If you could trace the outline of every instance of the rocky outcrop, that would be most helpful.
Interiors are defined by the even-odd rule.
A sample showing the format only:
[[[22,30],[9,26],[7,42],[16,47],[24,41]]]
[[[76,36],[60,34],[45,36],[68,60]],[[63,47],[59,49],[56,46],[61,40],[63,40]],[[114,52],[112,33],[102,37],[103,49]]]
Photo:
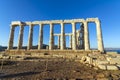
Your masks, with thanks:
[[[81,62],[85,64],[89,64],[100,69],[105,70],[119,70],[120,68],[120,54],[114,53],[108,52],[110,53],[104,54],[96,54],[98,53],[90,54],[86,55],[88,56],[84,56],[81,58]]]

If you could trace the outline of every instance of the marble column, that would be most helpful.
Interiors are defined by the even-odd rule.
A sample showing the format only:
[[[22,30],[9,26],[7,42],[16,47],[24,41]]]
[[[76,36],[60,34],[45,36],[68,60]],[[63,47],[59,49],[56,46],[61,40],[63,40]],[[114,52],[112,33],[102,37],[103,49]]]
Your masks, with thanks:
[[[64,50],[65,46],[63,45],[65,44],[64,41],[64,25],[65,24],[61,23],[61,48],[60,46],[61,50]]]
[[[81,27],[80,36],[81,40],[80,38],[80,46],[81,44],[80,48],[82,49],[85,49],[84,45],[85,47],[84,38],[84,24],[82,23]]]
[[[72,48],[72,35],[73,34],[69,35],[70,43],[70,48]]]
[[[22,49],[23,39],[24,26],[22,25],[20,25],[20,30],[19,34],[18,45],[17,49],[20,50],[18,49]]]
[[[43,48],[43,25],[41,24],[39,24],[40,28],[39,29],[39,37],[38,50],[39,50]]]
[[[13,49],[13,45],[14,37],[15,26],[12,26],[11,24],[10,34],[9,38],[8,49],[7,47],[8,50]]]
[[[100,22],[99,20],[94,21],[96,22],[97,35],[98,45],[98,50],[102,52],[104,52],[103,42],[101,29]]]
[[[89,38],[89,34],[88,29],[87,21],[85,21],[83,22],[84,26],[84,40],[85,50],[90,50]]]
[[[76,43],[78,49],[78,31],[76,31]]]
[[[31,23],[29,26],[29,34],[28,41],[28,45],[27,49],[29,50],[32,49],[33,36],[33,25]]]
[[[82,34],[82,38],[81,42],[82,40],[81,47],[83,49],[85,49],[85,45],[84,36],[84,31]]]
[[[73,36],[72,41],[72,49],[75,50],[76,50],[76,45],[77,47],[76,42],[76,29],[74,21],[72,24],[72,31],[73,35],[72,38]]]
[[[66,35],[64,33],[64,49],[66,49]]]
[[[80,32],[79,30],[77,36],[78,41],[77,44],[79,50],[80,48]]]
[[[60,35],[58,35],[58,49],[60,49]]]
[[[50,37],[49,46],[49,50],[52,50],[54,46],[54,42],[53,29],[53,25],[54,24],[50,23]]]

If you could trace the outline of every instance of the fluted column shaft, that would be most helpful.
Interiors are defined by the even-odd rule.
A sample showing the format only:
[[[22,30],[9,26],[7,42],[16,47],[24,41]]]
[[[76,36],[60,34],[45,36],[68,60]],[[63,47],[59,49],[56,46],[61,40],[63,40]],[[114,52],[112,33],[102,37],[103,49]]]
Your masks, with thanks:
[[[15,27],[11,25],[11,27],[9,39],[8,48],[7,49],[9,50],[13,48],[13,44],[14,36]]]
[[[78,32],[76,30],[76,44],[78,48]]]
[[[80,39],[81,37],[80,42],[80,47],[81,49],[85,49],[84,45],[85,47],[84,38],[84,24],[82,23],[81,27],[81,31],[80,34],[81,32],[80,37],[81,35]]]
[[[21,49],[22,48],[23,40],[23,36],[24,26],[22,25],[20,25],[20,30],[19,34],[18,45],[17,49]]]
[[[33,38],[33,25],[32,24],[28,25],[30,26],[29,31],[28,44],[27,50],[28,48],[28,50],[32,48]]]
[[[98,45],[98,50],[101,50],[99,51],[104,52],[104,48],[103,43],[102,34],[101,30],[100,21],[98,20],[96,21],[96,25],[97,29],[96,27],[97,31],[97,35]]]
[[[77,36],[77,41],[78,39],[77,44],[79,50],[80,47],[80,31],[78,31]]]
[[[88,29],[87,21],[84,21],[84,40],[85,46],[85,50],[90,50],[89,38],[89,34]]]
[[[72,35],[69,36],[70,40],[70,48],[72,48]]]
[[[82,40],[81,47],[83,49],[85,49],[85,45],[84,36],[84,31],[82,34],[82,38],[81,42]]]
[[[54,46],[54,42],[53,39],[54,41],[53,30],[53,26],[51,22],[50,24],[50,38],[49,45],[49,49],[52,50]]]
[[[42,49],[43,47],[43,25],[41,24],[38,25],[40,26],[39,33],[39,38],[38,49]]]
[[[66,36],[64,32],[64,49],[66,49]]]
[[[61,23],[61,50],[62,50],[65,48],[64,43],[65,45],[64,40],[64,25],[65,24]]]
[[[60,47],[60,35],[58,35],[58,50]]]
[[[73,38],[72,43],[73,41],[72,46],[73,46],[72,49],[75,50],[76,50],[76,29],[74,21],[72,24],[72,28]]]

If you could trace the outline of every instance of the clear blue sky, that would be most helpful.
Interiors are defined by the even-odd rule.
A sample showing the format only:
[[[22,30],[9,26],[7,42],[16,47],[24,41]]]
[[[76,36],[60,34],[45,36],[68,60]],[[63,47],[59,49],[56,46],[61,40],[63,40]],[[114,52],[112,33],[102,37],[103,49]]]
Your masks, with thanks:
[[[10,30],[10,26],[11,21],[27,21],[46,20],[52,20],[65,19],[82,18],[86,19],[87,18],[94,17],[98,17],[101,21],[101,25],[103,33],[104,46],[107,47],[112,47],[116,48],[120,47],[120,0],[0,0],[0,45],[6,46],[8,45],[8,41]],[[92,47],[97,47],[96,34],[95,28],[95,24],[93,23],[89,23],[90,39],[91,48]],[[44,32],[45,34],[44,39],[44,43],[48,44],[48,42],[49,36],[46,34],[49,34],[49,25],[45,25]],[[38,39],[38,29],[37,25],[34,29],[34,45],[37,45]],[[26,27],[25,30],[24,40],[23,44],[27,46],[28,34],[29,27]],[[16,32],[14,41],[15,41],[14,45],[17,45],[18,40],[18,32],[19,28],[17,27],[15,32]],[[70,24],[66,24],[65,31],[66,33],[71,32],[70,26],[71,26]],[[60,31],[60,25],[55,25],[56,27],[54,28],[56,33],[59,33]],[[67,36],[67,40],[68,42],[68,38]],[[57,39],[56,37],[55,39]],[[79,27],[79,24],[78,25]],[[68,46],[68,43],[67,44]]]

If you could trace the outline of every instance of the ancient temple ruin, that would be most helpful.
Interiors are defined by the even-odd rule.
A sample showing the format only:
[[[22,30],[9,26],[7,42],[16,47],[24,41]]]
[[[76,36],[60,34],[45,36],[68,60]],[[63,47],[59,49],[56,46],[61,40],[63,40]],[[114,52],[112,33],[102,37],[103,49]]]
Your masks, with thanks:
[[[38,49],[34,50],[37,51],[42,51],[43,49],[43,25],[48,24],[50,25],[50,35],[48,49],[45,50],[50,51],[54,50],[58,51],[56,50],[61,51],[67,50],[66,49],[65,44],[66,40],[65,42],[65,36],[69,36],[70,38],[70,42],[69,40],[70,47],[69,45],[70,49],[68,50],[75,51],[81,51],[79,50],[86,51],[90,51],[89,34],[88,27],[87,23],[88,23],[92,22],[96,24],[97,36],[98,50],[96,51],[104,52],[103,41],[102,37],[101,24],[99,19],[97,18],[87,18],[86,20],[84,19],[79,19],[63,20],[57,20],[41,21],[25,22],[17,21],[13,21],[11,24],[11,28],[10,33],[9,42],[8,46],[7,51],[16,51],[14,50],[20,51],[22,50],[23,40],[23,35],[26,33],[23,33],[24,29],[24,28],[26,25],[29,26],[29,32],[28,41],[28,45],[26,51],[28,51],[32,50],[33,36],[33,28],[35,25],[39,25],[39,36]],[[17,49],[13,49],[14,45],[13,47],[14,39],[14,33],[15,29],[18,25],[20,27],[18,43]],[[64,28],[64,24],[67,24],[68,23],[72,24],[72,33],[65,33]],[[61,26],[61,33],[57,34],[54,34],[54,28],[53,30],[54,25],[53,27],[54,24],[60,24]],[[55,48],[54,45],[54,36],[58,36],[58,48]],[[76,30],[76,26],[74,25],[77,23],[81,23],[82,25],[81,24],[81,28],[80,30]]]

